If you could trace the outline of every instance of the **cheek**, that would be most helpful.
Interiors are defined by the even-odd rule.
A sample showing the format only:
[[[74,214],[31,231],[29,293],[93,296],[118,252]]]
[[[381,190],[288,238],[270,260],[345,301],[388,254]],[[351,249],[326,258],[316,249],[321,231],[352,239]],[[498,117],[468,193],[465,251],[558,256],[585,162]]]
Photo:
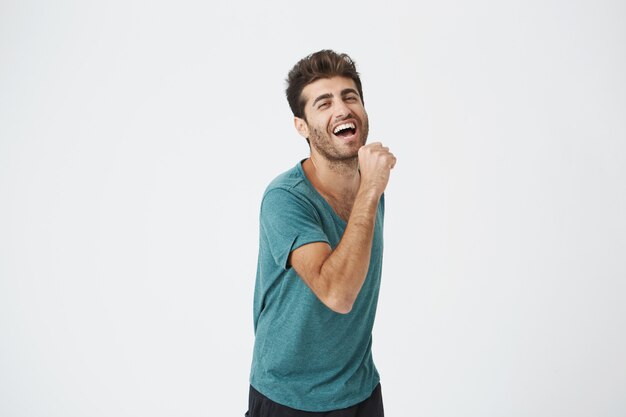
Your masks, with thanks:
[[[315,125],[315,129],[316,129],[318,133],[323,134],[327,132],[329,128],[330,124],[330,121],[324,120],[318,120]]]
[[[320,131],[317,127],[313,127],[310,129],[310,133],[309,138],[314,138],[312,139],[318,140],[321,136],[322,138],[322,134]]]
[[[363,119],[362,128],[362,133],[364,137],[368,137],[367,136],[369,132],[369,123],[367,117],[367,116]]]

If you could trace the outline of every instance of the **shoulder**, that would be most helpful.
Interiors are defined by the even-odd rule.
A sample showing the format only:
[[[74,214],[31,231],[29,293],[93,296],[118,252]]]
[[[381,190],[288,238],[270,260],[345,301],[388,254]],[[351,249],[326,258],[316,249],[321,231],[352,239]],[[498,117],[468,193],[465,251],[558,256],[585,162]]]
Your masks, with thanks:
[[[319,239],[317,232],[322,221],[319,204],[315,196],[311,191],[306,179],[300,167],[296,165],[295,167],[279,175],[270,182],[263,195],[260,207],[260,221],[262,229],[267,233],[284,235],[309,233]]]
[[[305,178],[299,162],[297,165],[275,177],[268,185],[263,194],[262,205],[266,204],[268,200],[281,202],[282,203],[289,201],[302,204],[310,205],[314,202],[314,198]]]
[[[270,182],[265,191],[265,194],[275,189],[279,189],[290,190],[296,188],[302,184],[304,180],[300,170],[298,169],[298,165],[297,165],[282,173],[276,177]]]

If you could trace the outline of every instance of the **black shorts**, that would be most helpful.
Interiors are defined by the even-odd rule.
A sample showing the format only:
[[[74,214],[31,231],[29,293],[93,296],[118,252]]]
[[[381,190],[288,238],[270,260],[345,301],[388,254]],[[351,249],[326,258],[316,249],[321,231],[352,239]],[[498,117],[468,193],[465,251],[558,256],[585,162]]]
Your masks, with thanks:
[[[381,387],[379,383],[375,388],[370,397],[358,404],[347,408],[325,412],[310,412],[297,410],[277,403],[271,400],[250,386],[249,401],[249,411],[244,415],[247,417],[345,417],[384,417],[383,405]]]

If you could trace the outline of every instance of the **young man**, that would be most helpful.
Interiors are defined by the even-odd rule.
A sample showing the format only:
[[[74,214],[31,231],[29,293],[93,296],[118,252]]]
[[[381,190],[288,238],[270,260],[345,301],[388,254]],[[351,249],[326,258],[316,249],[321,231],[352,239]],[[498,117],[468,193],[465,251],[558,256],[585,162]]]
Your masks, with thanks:
[[[378,373],[371,355],[372,331],[380,286],[383,242],[384,191],[396,159],[381,143],[366,144],[368,133],[368,117],[364,107],[361,82],[354,63],[347,55],[323,49],[299,61],[288,74],[286,95],[293,114],[296,130],[310,143],[310,156],[271,182],[263,196],[260,218],[260,246],[253,307],[255,342],[250,380],[249,417],[315,416],[340,417],[382,417],[384,413]]]

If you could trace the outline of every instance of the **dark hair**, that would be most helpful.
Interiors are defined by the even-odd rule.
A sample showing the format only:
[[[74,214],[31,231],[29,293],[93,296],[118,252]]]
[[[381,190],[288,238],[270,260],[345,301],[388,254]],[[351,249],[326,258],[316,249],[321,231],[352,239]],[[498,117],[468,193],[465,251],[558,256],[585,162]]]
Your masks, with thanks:
[[[286,81],[287,83],[286,94],[289,105],[295,117],[298,117],[306,120],[304,113],[305,102],[302,96],[302,90],[309,84],[321,78],[330,78],[336,76],[342,76],[352,79],[356,85],[357,89],[362,101],[363,97],[361,81],[354,61],[345,53],[339,54],[331,50],[320,50],[300,60],[289,72]]]

